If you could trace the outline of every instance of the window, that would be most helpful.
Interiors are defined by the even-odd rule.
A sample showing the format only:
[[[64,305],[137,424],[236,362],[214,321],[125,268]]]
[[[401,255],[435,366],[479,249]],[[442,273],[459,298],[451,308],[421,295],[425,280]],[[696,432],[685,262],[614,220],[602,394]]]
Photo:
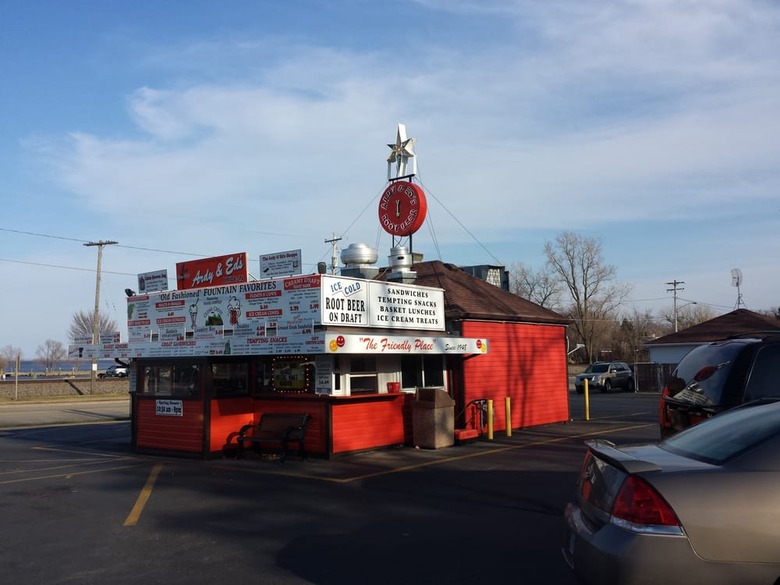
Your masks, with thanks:
[[[660,443],[661,448],[679,455],[697,460],[719,465],[777,435],[780,427],[780,409],[775,405],[740,407],[712,418],[704,424],[694,426]]]
[[[287,393],[314,393],[314,365],[310,357],[304,356],[297,356],[293,357],[277,357],[272,359],[272,377],[273,391]]]
[[[349,384],[350,394],[361,393],[378,393],[378,387],[376,358],[374,356],[351,357],[350,363]]]
[[[216,362],[211,364],[212,384],[212,392],[215,397],[230,395],[244,395],[248,393],[249,389],[249,366],[247,362],[243,361],[232,361],[230,362]]]
[[[273,393],[273,360],[270,358],[258,358],[256,362],[256,369],[255,373],[256,377],[256,392],[263,393]]]
[[[144,378],[141,393],[147,395],[186,398],[199,398],[201,390],[200,377],[200,365],[190,362],[173,365],[169,364],[159,365],[152,365],[144,367]]]
[[[401,382],[403,388],[409,388],[439,386],[444,386],[444,360],[442,355],[435,354],[433,355],[402,355],[401,366],[402,379]]]
[[[778,379],[778,368],[777,364],[780,363],[780,345],[770,345],[760,349],[757,354],[746,388],[744,402],[748,402],[763,397],[776,397],[780,396],[780,379]]]

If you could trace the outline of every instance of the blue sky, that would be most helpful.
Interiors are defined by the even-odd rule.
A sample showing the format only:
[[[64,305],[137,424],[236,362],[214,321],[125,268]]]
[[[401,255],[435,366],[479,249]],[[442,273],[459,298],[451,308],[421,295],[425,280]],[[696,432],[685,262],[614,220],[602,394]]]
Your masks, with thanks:
[[[306,272],[330,257],[329,237],[342,237],[341,246],[362,242],[378,248],[381,261],[389,254],[390,237],[378,228],[376,204],[386,182],[386,159],[400,121],[417,141],[418,177],[429,198],[429,219],[414,239],[414,248],[429,258],[460,264],[542,265],[544,244],[566,230],[601,239],[606,263],[616,265],[618,282],[633,285],[631,307],[658,311],[672,307],[667,281],[684,280],[682,298],[710,304],[718,315],[735,308],[738,293],[731,285],[731,268],[743,270],[743,304],[754,311],[780,305],[780,140],[780,4],[767,0],[514,1],[510,0],[330,1],[133,2],[5,0],[0,6],[0,203],[0,260],[4,317],[0,346],[17,345],[28,359],[46,338],[66,342],[72,314],[94,307],[96,251],[83,242],[117,240],[104,253],[100,308],[124,326],[124,288],[133,287],[136,273],[168,268],[193,257],[248,251],[251,271],[260,254],[301,248]]]

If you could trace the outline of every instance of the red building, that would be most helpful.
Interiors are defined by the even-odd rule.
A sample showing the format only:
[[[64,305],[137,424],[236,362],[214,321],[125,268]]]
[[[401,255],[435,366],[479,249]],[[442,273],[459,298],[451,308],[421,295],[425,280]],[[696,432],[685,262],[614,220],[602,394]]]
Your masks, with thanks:
[[[446,318],[455,332],[466,337],[489,339],[489,353],[476,359],[465,356],[453,364],[453,383],[449,390],[456,401],[456,411],[461,412],[470,401],[483,398],[493,400],[495,405],[495,430],[504,430],[507,426],[504,406],[505,398],[509,396],[511,405],[511,429],[565,421],[569,420],[566,328],[569,320],[556,313],[466,273],[453,265],[434,261],[416,264],[417,284],[429,286],[439,286],[444,289]],[[455,422],[463,425],[465,420]]]
[[[454,426],[459,429],[480,427],[477,406],[490,399],[494,404],[494,430],[568,421],[565,318],[475,277],[454,266],[436,261],[418,263],[402,274],[404,283],[387,282],[388,270],[382,270],[372,279],[337,278],[318,275],[213,288],[191,292],[138,295],[128,299],[132,342],[99,346],[100,357],[130,358],[133,395],[133,444],[138,451],[188,454],[205,458],[234,452],[238,430],[269,412],[304,413],[312,415],[306,438],[307,453],[329,457],[345,453],[416,443],[414,413],[418,387],[443,389],[454,401]],[[282,336],[282,310],[276,311],[280,321],[246,339],[234,334],[242,327],[238,317],[275,313],[270,302],[242,308],[244,304],[284,286],[289,294],[284,310],[299,309],[302,300],[314,298],[312,289],[340,289],[332,295],[323,290],[323,306],[309,329]],[[192,316],[192,331],[141,326],[143,340],[132,333],[140,315],[142,321],[177,323]],[[417,324],[399,324],[408,313],[397,314],[402,303],[427,307],[416,311]],[[349,303],[340,301],[342,289],[370,290],[376,285],[381,292],[353,296]],[[217,341],[198,342],[196,337],[214,333],[214,327],[221,336]],[[209,324],[206,331],[196,325],[196,308]],[[230,315],[230,323],[214,324],[217,314]],[[512,421],[506,420],[507,397]],[[363,303],[375,305],[369,312]]]

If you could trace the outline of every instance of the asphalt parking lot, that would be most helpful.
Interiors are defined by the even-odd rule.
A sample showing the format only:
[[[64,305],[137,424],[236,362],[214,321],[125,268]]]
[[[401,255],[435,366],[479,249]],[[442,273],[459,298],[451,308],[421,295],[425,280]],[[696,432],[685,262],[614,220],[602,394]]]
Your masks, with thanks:
[[[61,426],[46,425],[0,429],[0,504],[4,528],[0,535],[0,557],[7,582],[50,583],[207,583],[223,581],[277,584],[439,583],[456,584],[512,579],[523,583],[576,583],[559,554],[563,507],[573,494],[575,477],[584,451],[583,440],[603,435],[618,443],[657,440],[656,396],[617,394],[591,396],[590,421],[583,420],[582,397],[571,393],[572,422],[532,428],[462,446],[436,450],[398,449],[377,451],[331,460],[290,460],[282,466],[268,458],[197,460],[137,455],[129,450],[129,424],[125,420]]]

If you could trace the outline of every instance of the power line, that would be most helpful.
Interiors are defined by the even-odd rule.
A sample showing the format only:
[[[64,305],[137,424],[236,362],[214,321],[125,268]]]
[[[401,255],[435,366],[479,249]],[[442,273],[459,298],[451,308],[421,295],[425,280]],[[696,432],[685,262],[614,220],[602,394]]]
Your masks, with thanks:
[[[0,262],[5,262],[28,265],[51,268],[65,269],[70,270],[84,271],[94,273],[96,269],[92,268],[86,268],[78,267],[35,262],[16,260],[0,258]],[[125,276],[138,276],[134,273],[126,273],[113,271],[103,270],[103,274],[109,274]]]
[[[75,238],[20,230],[0,227],[0,231],[32,236],[69,241],[85,244],[89,242],[89,240]],[[209,255],[186,252],[175,251],[153,248],[117,244],[117,247],[121,248],[162,253],[202,257],[206,257]]]
[[[84,244],[88,242],[88,240],[85,240],[67,237],[48,234],[44,234],[32,232],[0,227],[0,231],[2,231],[32,236],[63,240],[76,242]]]
[[[438,203],[439,203],[450,216],[477,244],[480,247],[499,265],[503,265],[503,263],[493,255],[491,251],[472,233],[427,187],[420,181],[421,184],[427,193]]]

